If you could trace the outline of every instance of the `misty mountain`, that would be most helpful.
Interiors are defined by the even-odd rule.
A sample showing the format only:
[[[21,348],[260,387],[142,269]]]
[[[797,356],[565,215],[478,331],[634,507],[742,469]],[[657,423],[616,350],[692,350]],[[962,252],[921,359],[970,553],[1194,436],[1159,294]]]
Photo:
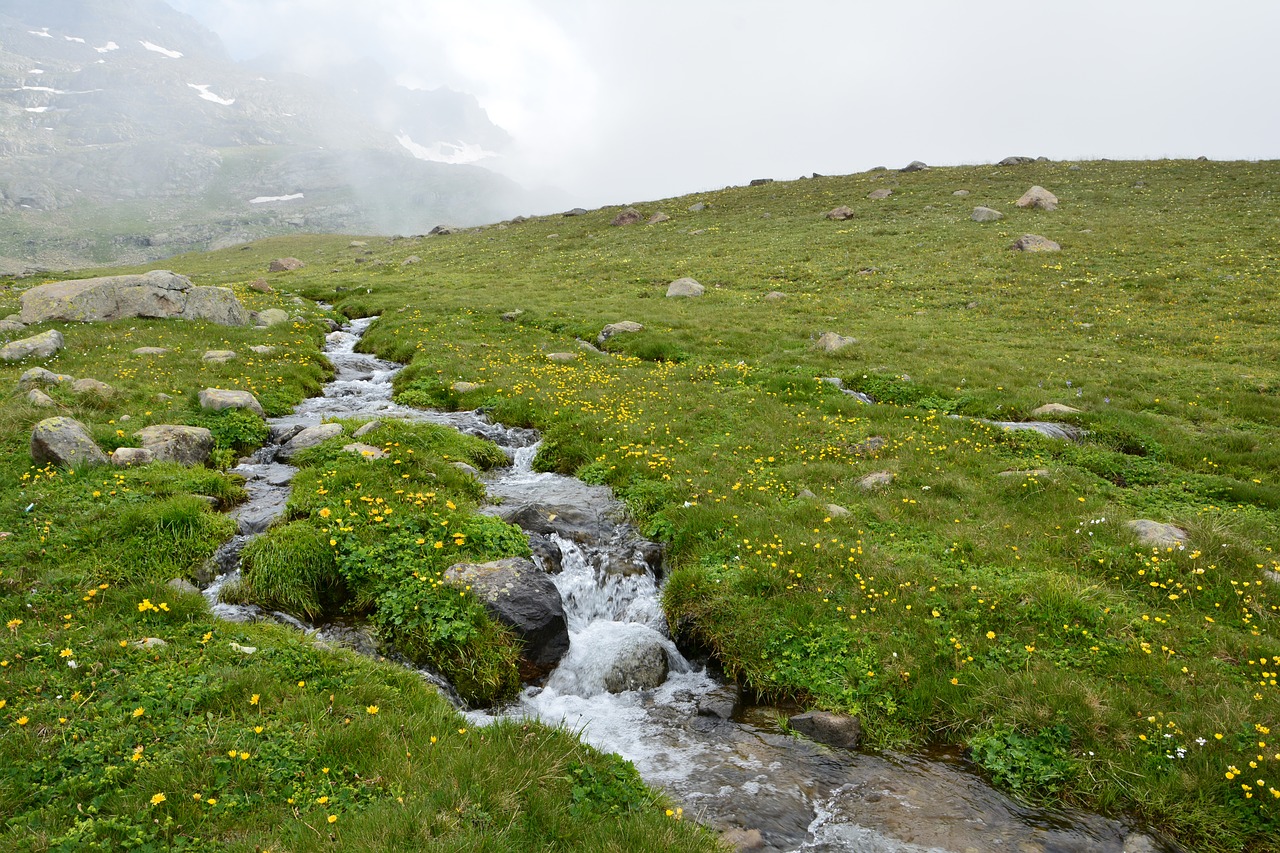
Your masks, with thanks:
[[[0,13],[0,270],[141,261],[288,232],[421,233],[440,223],[464,225],[503,218],[529,202],[516,184],[472,163],[497,155],[510,140],[469,95],[443,90],[427,92],[402,88],[374,63],[333,71],[324,81],[274,68],[271,56],[243,64],[232,61],[217,35],[160,0],[6,0]]]

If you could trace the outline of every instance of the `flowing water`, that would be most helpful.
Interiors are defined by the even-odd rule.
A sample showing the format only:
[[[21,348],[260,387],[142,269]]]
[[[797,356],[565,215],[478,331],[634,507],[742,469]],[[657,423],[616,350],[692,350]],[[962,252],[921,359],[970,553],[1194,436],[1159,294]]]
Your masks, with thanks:
[[[1077,811],[1028,808],[998,793],[973,773],[959,754],[945,751],[927,756],[858,753],[827,748],[782,732],[777,709],[741,707],[737,688],[714,677],[705,666],[688,660],[670,639],[659,603],[661,551],[628,525],[623,506],[604,488],[555,474],[532,472],[537,433],[493,424],[478,413],[441,413],[403,407],[391,401],[391,379],[400,366],[353,351],[370,318],[330,335],[326,351],[338,372],[321,397],[306,400],[292,415],[270,420],[274,436],[330,418],[399,418],[443,424],[496,442],[513,462],[484,480],[494,505],[486,510],[523,526],[535,542],[535,561],[551,572],[564,604],[571,648],[542,686],[528,686],[512,705],[495,711],[468,711],[475,725],[505,717],[534,718],[577,731],[585,741],[632,761],[646,781],[667,791],[687,816],[728,832],[741,849],[835,853],[967,853],[979,851],[1109,851],[1132,853],[1169,849],[1115,821]],[[246,477],[250,500],[234,512],[241,532],[216,555],[213,581],[204,591],[218,615],[235,620],[274,618],[316,632],[288,615],[217,602],[219,591],[238,576],[239,550],[283,511],[293,468],[276,461],[279,446],[271,446],[234,470]],[[343,625],[318,629],[322,636],[350,633]]]

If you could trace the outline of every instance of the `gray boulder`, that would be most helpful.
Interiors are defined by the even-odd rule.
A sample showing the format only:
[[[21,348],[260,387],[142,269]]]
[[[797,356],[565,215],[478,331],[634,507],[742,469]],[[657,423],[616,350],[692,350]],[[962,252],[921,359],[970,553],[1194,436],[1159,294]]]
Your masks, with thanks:
[[[882,200],[890,197],[893,193],[892,189],[886,187],[882,187],[874,190],[867,194],[866,198],[873,200]]]
[[[182,425],[161,424],[146,427],[134,434],[144,449],[151,451],[156,461],[167,461],[190,467],[204,464],[211,454],[214,444],[211,432],[206,428]]]
[[[343,451],[357,455],[369,461],[385,458],[389,455],[385,450],[375,446],[359,442],[355,442],[350,444],[344,445]]]
[[[1029,164],[1035,162],[1035,158],[1023,156],[1010,156],[1002,159],[995,165],[1002,166],[1012,166]]]
[[[688,277],[684,277],[671,282],[666,293],[666,297],[701,297],[705,292],[705,287],[693,279]]]
[[[569,649],[569,634],[560,595],[550,577],[526,558],[509,558],[483,564],[459,563],[449,568],[444,575],[445,582],[460,588],[467,588],[484,603],[487,610],[502,623],[510,627],[523,642],[523,658],[535,678],[550,672]]]
[[[1041,406],[1033,410],[1030,414],[1033,416],[1040,417],[1048,415],[1065,415],[1080,414],[1081,410],[1067,405],[1056,403],[1050,403]]]
[[[300,431],[288,440],[280,450],[280,456],[285,459],[289,459],[303,450],[316,446],[329,439],[342,435],[343,429],[340,424],[330,423],[306,428]]]
[[[740,708],[742,697],[742,687],[735,682],[721,686],[702,695],[697,701],[697,711],[700,716],[713,717],[724,720],[730,720]]]
[[[236,359],[238,355],[235,351],[229,350],[211,350],[205,352],[202,356],[202,361],[209,363],[225,363]]]
[[[606,325],[597,336],[597,344],[604,344],[607,340],[615,335],[623,333],[634,333],[642,331],[645,327],[641,324],[633,321],[619,321],[621,322],[611,323]]]
[[[276,351],[276,347],[271,345],[254,345],[249,347],[250,351],[258,355],[268,355],[272,354]]]
[[[57,404],[50,396],[43,391],[37,388],[32,388],[26,393],[25,398],[30,405],[42,408],[56,408]]]
[[[688,212],[700,212],[706,209],[706,204],[701,202],[697,202],[689,206],[687,209]]]
[[[1031,208],[1052,211],[1057,209],[1058,201],[1057,197],[1046,189],[1037,185],[1032,187],[1017,200],[1015,204],[1020,208]]]
[[[952,193],[953,196],[960,197],[964,197],[970,195],[970,191],[966,189],[958,189]]]
[[[284,323],[289,321],[289,316],[287,312],[282,309],[276,308],[270,308],[259,312],[257,316],[257,325],[261,327],[268,327]]]
[[[568,352],[556,352],[547,354],[547,358],[550,362],[563,364],[575,361],[578,357],[576,353]]]
[[[374,420],[365,423],[354,431],[352,435],[353,438],[362,438],[369,433],[382,427],[383,425],[382,421]]]
[[[24,331],[26,329],[26,325],[15,318],[13,319],[6,318],[0,321],[0,334],[7,335]]]
[[[929,168],[924,162],[916,160],[911,162],[906,166],[898,170],[901,172],[907,173],[925,170]]]
[[[859,480],[857,484],[861,489],[869,491],[875,490],[889,485],[894,481],[895,476],[892,472],[884,471],[870,473]]]
[[[1127,527],[1134,532],[1141,544],[1153,547],[1164,548],[1179,547],[1185,544],[1189,539],[1189,534],[1183,529],[1171,524],[1167,524],[1145,519],[1127,521]]]
[[[106,465],[109,459],[96,444],[85,425],[69,417],[53,417],[41,421],[34,426],[30,440],[30,452],[33,460],[38,464],[51,464],[61,467],[84,465]]]
[[[115,389],[110,385],[101,381],[89,378],[83,378],[73,382],[70,390],[79,395],[93,394],[103,398],[108,398],[114,395]]]
[[[251,392],[237,389],[222,389],[206,388],[199,392],[199,403],[204,410],[219,411],[226,409],[247,409],[256,415],[265,419],[265,413],[256,397]]]
[[[976,222],[988,222],[997,221],[1003,218],[1003,213],[994,209],[981,206],[977,206],[972,212],[970,218]]]
[[[168,354],[169,348],[145,346],[136,348],[130,354],[137,356],[154,356]]]
[[[26,370],[19,378],[19,387],[26,388],[36,386],[48,387],[74,381],[73,377],[65,374],[58,374],[41,367],[36,367]]]
[[[273,260],[269,265],[269,271],[274,272],[293,271],[305,268],[306,264],[297,258],[288,257]]]
[[[604,686],[607,691],[614,694],[631,691],[657,688],[666,680],[669,670],[669,665],[666,651],[658,635],[639,637],[624,651],[615,658],[604,676]]]
[[[820,350],[828,353],[837,351],[858,343],[857,339],[850,337],[843,336],[834,332],[826,332],[817,339],[815,346]]]
[[[786,294],[779,291],[771,291],[764,296],[763,298],[768,301],[778,301],[786,299]]]
[[[670,216],[662,212],[658,212],[649,217],[648,222],[649,225],[658,224],[671,220]]]
[[[635,224],[641,222],[644,218],[642,214],[633,208],[627,208],[615,216],[610,223],[613,226],[625,226]]]
[[[7,361],[16,361],[28,358],[49,358],[64,347],[64,340],[62,334],[56,330],[48,331],[29,337],[10,342],[0,348],[0,360]]]
[[[842,205],[824,213],[825,218],[829,220],[841,221],[849,219],[854,216],[854,211],[848,206]]]
[[[847,749],[856,749],[860,740],[860,723],[857,717],[818,711],[794,715],[788,720],[791,728],[819,742],[833,747]]]
[[[120,447],[112,452],[110,459],[113,466],[120,467],[129,467],[150,464],[156,460],[153,452],[145,448],[129,447]]]
[[[1043,236],[1034,234],[1025,234],[1018,238],[1012,245],[1012,249],[1025,252],[1057,252],[1061,250],[1061,245]]]
[[[849,517],[851,514],[847,508],[837,504],[827,504],[825,507],[827,514],[832,518],[840,518]]]
[[[54,320],[89,322],[136,318],[203,320],[227,326],[247,326],[249,315],[229,288],[195,287],[189,278],[167,271],[152,271],[145,274],[107,277],[51,283],[32,288],[23,294],[21,318],[26,324]]]

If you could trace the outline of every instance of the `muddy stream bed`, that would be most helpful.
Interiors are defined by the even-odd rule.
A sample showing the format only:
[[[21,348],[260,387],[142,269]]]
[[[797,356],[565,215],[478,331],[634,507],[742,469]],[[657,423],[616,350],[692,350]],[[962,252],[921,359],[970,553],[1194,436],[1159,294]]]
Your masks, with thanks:
[[[534,561],[561,565],[553,579],[563,601],[571,648],[542,686],[527,686],[514,703],[500,709],[463,711],[476,726],[502,718],[534,718],[573,730],[592,745],[631,760],[647,782],[668,792],[686,816],[730,833],[726,839],[747,850],[888,853],[1109,851],[1131,853],[1174,849],[1120,822],[1073,810],[1033,808],[1019,804],[988,786],[954,749],[922,755],[876,754],[829,748],[783,732],[778,708],[743,706],[736,686],[717,679],[701,662],[687,660],[670,639],[659,602],[662,549],[638,535],[609,489],[530,469],[539,438],[535,432],[494,424],[478,413],[445,413],[408,408],[392,402],[391,380],[401,366],[353,351],[372,318],[355,321],[328,336],[326,353],[338,371],[321,396],[306,400],[290,415],[269,421],[276,436],[332,418],[403,419],[444,425],[494,441],[511,458],[511,465],[482,477],[494,506],[485,509],[519,524],[538,541]],[[239,574],[239,550],[283,512],[294,468],[276,460],[279,447],[273,444],[233,470],[246,478],[249,500],[231,512],[241,529],[215,556],[216,576],[203,591],[216,615],[232,621],[275,619],[322,638],[376,653],[367,636],[355,626],[305,624],[285,614],[218,602],[219,591]]]

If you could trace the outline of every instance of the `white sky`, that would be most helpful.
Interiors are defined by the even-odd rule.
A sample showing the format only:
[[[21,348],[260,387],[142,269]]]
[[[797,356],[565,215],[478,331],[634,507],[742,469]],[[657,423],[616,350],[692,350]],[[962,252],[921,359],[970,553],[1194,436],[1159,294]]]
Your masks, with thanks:
[[[708,0],[365,0],[170,0],[220,34],[238,59],[283,50],[305,65],[372,56],[405,84],[425,88],[444,86],[476,95],[493,120],[516,137],[515,150],[491,165],[532,187],[552,184],[586,207],[678,195],[764,177],[787,179],[810,173],[840,174],[922,160],[932,165],[991,162],[1008,155],[1128,159],[1208,156],[1215,159],[1280,158],[1280,116],[1275,38],[1280,31],[1280,2],[1269,0]]]

